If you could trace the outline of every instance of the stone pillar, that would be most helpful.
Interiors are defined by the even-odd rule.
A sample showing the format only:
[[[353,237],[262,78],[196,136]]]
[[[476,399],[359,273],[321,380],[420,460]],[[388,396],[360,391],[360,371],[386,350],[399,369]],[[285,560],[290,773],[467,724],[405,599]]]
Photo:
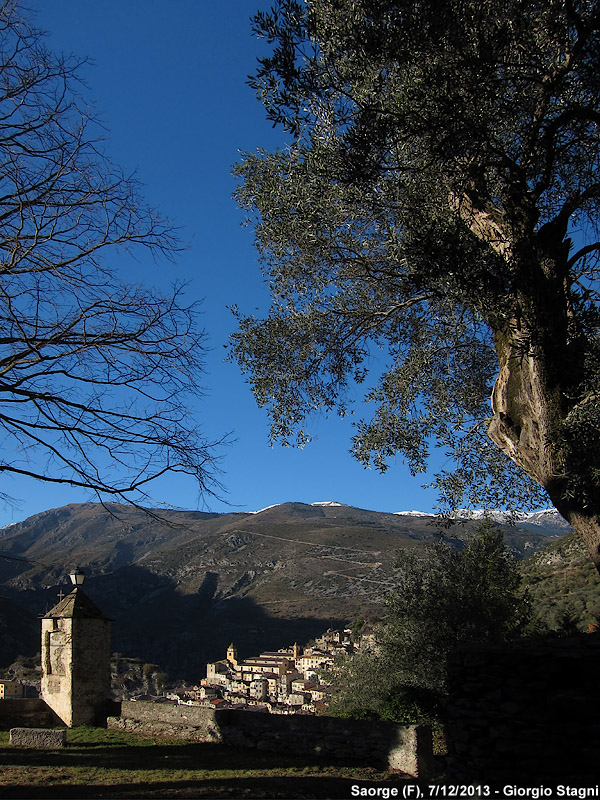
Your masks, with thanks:
[[[67,727],[83,725],[105,725],[107,701],[110,695],[110,622],[82,590],[79,585],[44,616],[42,620],[41,658],[42,662],[41,695],[46,703]]]

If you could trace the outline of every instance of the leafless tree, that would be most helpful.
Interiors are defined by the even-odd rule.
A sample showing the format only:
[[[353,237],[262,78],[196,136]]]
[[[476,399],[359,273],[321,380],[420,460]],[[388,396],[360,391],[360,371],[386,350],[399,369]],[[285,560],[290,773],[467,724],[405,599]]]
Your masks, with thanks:
[[[204,351],[204,334],[198,330],[195,306],[182,303],[182,285],[166,295],[147,287],[126,285],[119,279],[116,259],[135,251],[169,257],[179,249],[172,225],[142,201],[137,182],[123,173],[105,155],[98,126],[81,95],[81,61],[49,52],[43,35],[25,18],[16,3],[9,0],[0,6],[0,430],[4,456],[0,455],[0,471],[93,489],[100,496],[138,500],[145,496],[148,482],[169,471],[193,475],[203,493],[214,488],[213,446],[203,438],[184,405],[189,392],[197,392]]]

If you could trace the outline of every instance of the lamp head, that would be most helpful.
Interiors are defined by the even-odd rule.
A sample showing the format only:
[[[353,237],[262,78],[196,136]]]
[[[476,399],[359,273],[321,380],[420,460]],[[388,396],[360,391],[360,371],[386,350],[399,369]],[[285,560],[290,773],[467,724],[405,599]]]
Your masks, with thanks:
[[[76,568],[70,572],[69,576],[74,586],[78,587],[82,585],[85,579],[85,573],[78,568]]]

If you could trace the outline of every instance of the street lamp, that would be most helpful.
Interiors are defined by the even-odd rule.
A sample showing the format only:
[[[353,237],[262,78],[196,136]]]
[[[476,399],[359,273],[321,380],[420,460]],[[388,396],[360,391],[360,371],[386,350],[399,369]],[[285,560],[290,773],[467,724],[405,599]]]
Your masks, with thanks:
[[[80,587],[83,583],[85,579],[85,573],[81,570],[79,568],[75,568],[69,575],[71,581],[75,587]]]

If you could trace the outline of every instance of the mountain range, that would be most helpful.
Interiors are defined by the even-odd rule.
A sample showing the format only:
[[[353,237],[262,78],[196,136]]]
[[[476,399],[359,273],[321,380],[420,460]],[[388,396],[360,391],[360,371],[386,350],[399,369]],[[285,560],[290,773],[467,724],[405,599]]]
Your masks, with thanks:
[[[342,627],[356,620],[375,621],[385,614],[385,599],[393,589],[401,552],[423,548],[441,537],[458,548],[476,528],[481,513],[448,518],[414,512],[382,513],[329,501],[310,504],[290,502],[253,512],[145,511],[134,507],[111,504],[83,503],[50,510],[0,529],[0,667],[8,665],[17,655],[33,655],[39,647],[39,617],[58,602],[58,591],[68,592],[68,571],[77,566],[86,571],[85,591],[113,622],[113,651],[160,665],[171,675],[197,681],[204,675],[205,663],[224,656],[227,645],[234,640],[242,657],[297,642],[303,644],[331,628]],[[507,545],[517,558],[541,551],[549,542],[571,530],[555,511],[521,516],[503,527]]]

